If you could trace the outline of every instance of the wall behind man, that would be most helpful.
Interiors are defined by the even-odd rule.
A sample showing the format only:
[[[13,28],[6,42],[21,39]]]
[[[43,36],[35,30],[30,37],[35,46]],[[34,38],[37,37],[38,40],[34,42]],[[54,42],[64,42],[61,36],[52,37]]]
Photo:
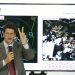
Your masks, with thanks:
[[[47,72],[47,75],[75,75],[75,72]]]

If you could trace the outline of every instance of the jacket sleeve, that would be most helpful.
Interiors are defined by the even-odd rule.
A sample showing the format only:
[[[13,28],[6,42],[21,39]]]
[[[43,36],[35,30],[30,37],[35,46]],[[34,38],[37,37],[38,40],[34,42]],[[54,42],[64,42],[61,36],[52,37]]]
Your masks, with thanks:
[[[0,69],[5,66],[3,66],[3,61],[0,61]]]
[[[29,60],[33,59],[35,55],[34,51],[29,47],[28,49],[25,49],[23,45],[22,46],[22,57],[23,55],[24,59]]]
[[[0,69],[1,69],[6,65],[4,61],[5,56],[2,51],[2,49],[0,49]]]

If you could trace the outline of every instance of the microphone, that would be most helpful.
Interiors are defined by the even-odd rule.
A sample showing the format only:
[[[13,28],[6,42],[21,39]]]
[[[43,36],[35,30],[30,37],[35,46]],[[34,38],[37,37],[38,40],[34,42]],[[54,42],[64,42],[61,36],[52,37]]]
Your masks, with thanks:
[[[8,46],[8,52],[12,52],[12,46]]]
[[[9,45],[8,48],[8,52],[13,52],[13,50],[12,46]],[[15,61],[13,60],[12,60],[13,62]]]

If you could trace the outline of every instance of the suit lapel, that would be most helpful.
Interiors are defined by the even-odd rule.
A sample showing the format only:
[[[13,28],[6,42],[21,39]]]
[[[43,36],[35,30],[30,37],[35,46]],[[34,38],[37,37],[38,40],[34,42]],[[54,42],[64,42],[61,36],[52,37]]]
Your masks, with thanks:
[[[16,73],[16,75],[18,75],[18,71],[17,60],[17,51],[18,47],[16,42],[14,42],[13,47],[14,57],[14,61]]]
[[[16,58],[17,55],[17,51],[18,47],[16,42],[14,42],[13,47],[13,51]]]

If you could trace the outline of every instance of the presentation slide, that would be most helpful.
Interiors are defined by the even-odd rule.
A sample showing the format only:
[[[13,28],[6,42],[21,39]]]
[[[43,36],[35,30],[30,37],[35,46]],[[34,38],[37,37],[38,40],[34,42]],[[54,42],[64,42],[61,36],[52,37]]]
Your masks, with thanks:
[[[75,70],[75,5],[23,5],[13,5],[7,4],[9,5],[0,5],[0,43],[3,39],[2,30],[3,30],[3,26],[8,22],[13,22],[15,24],[16,28],[20,28],[24,27],[24,31],[26,35],[27,41],[34,52],[35,57],[31,60],[28,61],[24,59],[22,59],[24,64],[25,69],[29,71],[30,70],[47,70],[47,71],[51,70],[60,71]],[[20,42],[19,34],[17,32],[17,35],[14,40]]]

